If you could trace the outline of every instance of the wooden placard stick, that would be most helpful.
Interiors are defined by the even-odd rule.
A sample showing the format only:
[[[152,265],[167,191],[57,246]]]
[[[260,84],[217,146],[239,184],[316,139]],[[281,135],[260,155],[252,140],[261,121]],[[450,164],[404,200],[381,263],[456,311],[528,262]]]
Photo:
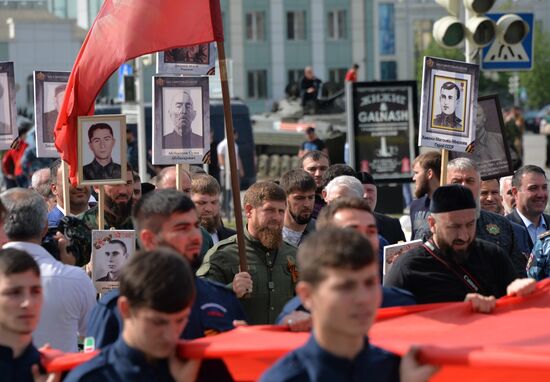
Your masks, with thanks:
[[[67,162],[61,160],[62,180],[63,202],[63,206],[66,215],[70,215],[70,189],[69,170]]]
[[[104,230],[105,228],[104,216],[105,200],[105,194],[104,185],[102,184],[98,186],[98,210],[97,217],[98,229],[100,230]]]
[[[229,169],[231,176],[231,185],[237,234],[237,241],[239,254],[240,272],[248,272],[245,248],[243,221],[240,196],[239,173],[237,169],[235,146],[230,99],[227,74],[226,59],[223,41],[217,41],[221,85],[223,101],[227,143],[227,147],[229,158]]]
[[[182,186],[183,180],[183,170],[185,170],[189,173],[189,164],[176,164],[176,189],[179,191],[183,191],[183,184]]]
[[[440,182],[440,186],[443,186],[447,184],[446,179],[447,181],[447,175],[448,155],[448,150],[446,149],[442,149],[441,152],[441,171]]]

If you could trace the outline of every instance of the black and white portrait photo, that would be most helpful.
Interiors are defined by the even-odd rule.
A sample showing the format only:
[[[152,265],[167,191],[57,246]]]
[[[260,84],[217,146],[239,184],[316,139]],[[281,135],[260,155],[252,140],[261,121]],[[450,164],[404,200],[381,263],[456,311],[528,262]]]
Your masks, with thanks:
[[[447,78],[443,78],[436,76],[435,87],[434,93],[436,94],[433,111],[435,115],[432,121],[432,126],[461,131],[463,130],[463,116],[464,114],[461,96],[464,97],[465,81],[458,81]]]
[[[56,72],[34,71],[34,88],[36,124],[37,156],[54,158],[59,156],[54,144],[55,137],[54,131],[57,118],[61,109],[70,72]]]
[[[178,149],[199,148],[203,146],[202,107],[202,89],[198,87],[194,88],[164,88],[164,100],[169,101],[164,104],[164,126],[162,149]]]
[[[135,250],[135,231],[131,230],[94,230],[92,233],[92,278],[99,293],[103,293],[108,290],[118,286],[120,275],[123,268],[126,263],[133,254]]]
[[[468,152],[464,153],[449,152],[449,159],[453,159],[456,157],[468,157],[476,162],[483,180],[494,179],[513,174],[513,168],[509,150],[503,133],[504,127],[502,112],[497,94],[487,96],[479,97],[477,105],[476,135],[475,140]]]
[[[126,171],[121,171],[122,168],[126,168],[126,155],[125,151],[126,143],[122,134],[126,132],[125,116],[121,115],[111,115],[107,116],[79,117],[79,124],[78,128],[79,136],[79,179],[81,184],[117,184],[125,182]]]
[[[475,64],[452,60],[425,56],[423,64],[422,91],[421,97],[419,134],[418,145],[459,152],[466,152],[473,142],[475,134],[476,116],[476,105],[479,77],[479,66]]]
[[[9,149],[12,143],[17,138],[18,134],[15,119],[16,121],[15,90],[14,67],[13,62],[0,62],[0,150],[5,150]]]
[[[201,75],[214,75],[217,57],[217,48],[214,42],[209,44],[200,44],[191,46],[175,48],[157,53],[157,73],[162,74]]]
[[[153,120],[153,164],[200,163],[205,152],[205,137],[209,136],[208,78],[176,77],[155,77],[153,98],[155,109]]]

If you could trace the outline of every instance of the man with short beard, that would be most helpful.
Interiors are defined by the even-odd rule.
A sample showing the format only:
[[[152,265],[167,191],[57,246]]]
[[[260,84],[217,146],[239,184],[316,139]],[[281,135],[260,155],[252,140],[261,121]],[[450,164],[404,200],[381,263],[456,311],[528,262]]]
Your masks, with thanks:
[[[429,303],[453,301],[471,301],[473,310],[485,313],[491,312],[495,308],[496,299],[506,295],[526,295],[535,289],[535,281],[531,279],[516,279],[516,273],[511,262],[505,253],[496,245],[476,238],[476,202],[472,193],[468,188],[457,185],[440,186],[434,193],[430,205],[430,214],[428,221],[433,237],[420,246],[399,257],[394,263],[387,277],[385,285],[409,290],[415,297],[418,303]]]
[[[202,265],[196,275],[226,284],[241,300],[250,324],[273,324],[278,314],[286,302],[294,296],[298,273],[296,265],[296,248],[284,242],[282,236],[283,221],[286,208],[286,195],[283,189],[273,182],[266,181],[253,184],[246,192],[244,196],[244,208],[247,219],[245,234],[246,253],[249,272],[240,272],[237,236],[221,241],[207,253]]]
[[[313,178],[304,170],[290,170],[281,176],[280,184],[287,194],[287,206],[285,212],[283,230],[282,232],[284,241],[297,247],[307,235],[315,230],[315,219],[311,218],[315,201],[316,184]]]
[[[105,227],[98,228],[97,218],[98,210],[98,206],[91,208],[78,216],[91,230],[102,229],[133,229],[133,225],[131,219],[131,214],[133,202],[132,198],[133,194],[133,175],[131,167],[127,163],[126,179],[126,183],[118,185],[104,185],[105,197],[105,204],[104,215]],[[96,186],[93,188],[97,191]]]
[[[309,151],[300,160],[301,168],[312,176],[317,186],[313,214],[313,218],[316,218],[319,212],[325,203],[321,194],[324,187],[323,175],[326,172],[330,165],[330,161],[328,155],[320,151]]]
[[[439,187],[441,170],[441,154],[437,151],[430,151],[420,155],[414,160],[412,169],[414,174],[412,179],[415,183],[415,195],[416,199],[412,201],[409,207],[411,223],[411,240],[419,239],[419,231],[428,231],[427,220],[429,213],[430,200],[434,191]]]
[[[221,189],[219,184],[215,178],[206,174],[194,175],[191,184],[191,198],[195,205],[199,214],[199,219],[201,227],[207,231],[215,244],[236,234],[235,230],[228,228],[224,226],[220,214],[220,197]]]

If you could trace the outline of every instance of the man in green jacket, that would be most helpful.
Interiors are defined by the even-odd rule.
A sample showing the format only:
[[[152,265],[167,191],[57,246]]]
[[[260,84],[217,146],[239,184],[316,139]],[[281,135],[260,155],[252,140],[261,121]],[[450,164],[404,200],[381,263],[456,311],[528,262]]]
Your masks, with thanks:
[[[247,219],[247,225],[245,231],[246,254],[248,267],[248,272],[241,272],[239,268],[239,259],[236,235],[220,242],[208,252],[201,267],[197,273],[198,277],[203,277],[226,284],[240,299],[251,324],[273,324],[278,314],[286,302],[295,295],[295,287],[298,277],[296,262],[296,248],[284,242],[282,238],[282,230],[286,205],[286,195],[283,189],[274,182],[257,182],[247,190],[244,197],[244,207]]]

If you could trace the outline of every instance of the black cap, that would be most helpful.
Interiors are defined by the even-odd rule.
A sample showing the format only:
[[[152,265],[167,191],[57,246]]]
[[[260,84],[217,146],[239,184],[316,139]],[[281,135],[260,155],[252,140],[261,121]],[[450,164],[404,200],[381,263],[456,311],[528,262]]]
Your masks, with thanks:
[[[472,192],[466,187],[459,185],[447,185],[437,188],[433,194],[430,204],[430,213],[440,213],[468,209],[475,209],[477,206]]]
[[[355,176],[358,180],[360,180],[362,184],[369,184],[376,185],[376,183],[371,174],[367,172],[357,172]]]
[[[152,191],[155,190],[155,185],[152,184],[147,182],[143,182],[141,183],[141,187],[142,195],[148,194],[147,193]]]

